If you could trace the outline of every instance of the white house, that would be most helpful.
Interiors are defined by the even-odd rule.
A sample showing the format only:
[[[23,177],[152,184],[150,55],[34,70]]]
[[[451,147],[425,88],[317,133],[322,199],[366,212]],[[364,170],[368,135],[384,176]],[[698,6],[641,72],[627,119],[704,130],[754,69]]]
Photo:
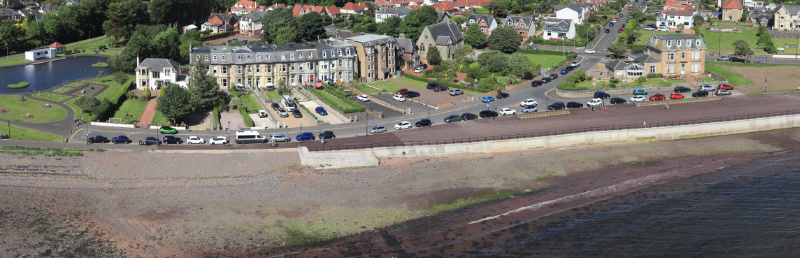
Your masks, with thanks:
[[[664,25],[671,29],[676,29],[682,24],[684,29],[691,29],[693,26],[693,20],[694,12],[690,11],[665,11],[657,18],[656,22],[657,26]]]
[[[576,31],[575,26],[571,19],[548,18],[545,22],[543,28],[543,32],[542,37],[546,40],[570,40],[575,38]]]
[[[387,19],[393,16],[396,16],[402,19],[412,11],[411,9],[403,7],[382,7],[375,11],[375,22],[378,23],[382,22]]]
[[[254,10],[245,15],[240,17],[239,26],[240,30],[240,34],[243,34],[252,37],[259,37],[262,33],[262,19],[268,11],[264,10]]]
[[[568,5],[557,8],[555,17],[559,19],[568,19],[572,20],[572,23],[577,24],[582,24],[584,18],[585,12],[583,8],[573,4]]]
[[[143,90],[148,87],[152,90],[157,90],[165,86],[170,83],[178,84],[184,87],[188,86],[185,80],[185,76],[180,76],[179,74],[180,64],[174,60],[161,58],[147,58],[136,67],[136,89]]]
[[[33,61],[40,60],[38,59],[55,58],[56,56],[56,52],[54,49],[46,48],[44,49],[39,49],[28,51],[25,52],[25,56],[26,60]]]

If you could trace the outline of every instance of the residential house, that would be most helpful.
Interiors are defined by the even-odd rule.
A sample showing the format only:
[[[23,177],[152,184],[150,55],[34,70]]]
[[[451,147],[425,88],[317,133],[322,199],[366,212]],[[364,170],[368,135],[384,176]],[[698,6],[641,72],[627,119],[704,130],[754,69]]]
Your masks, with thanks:
[[[765,6],[765,5],[764,1],[758,1],[748,0],[744,0],[743,6],[747,8],[751,8],[759,10],[762,10]]]
[[[42,59],[49,59],[57,57],[55,51],[49,48],[42,48],[44,49],[39,49],[27,51],[25,52],[25,56],[26,60],[30,61],[34,61]]]
[[[286,5],[284,4],[277,4],[277,3],[267,8],[267,11],[270,11],[278,9],[285,9],[286,7]]]
[[[231,90],[236,86],[261,88],[277,86],[281,80],[290,86],[308,85],[325,80],[334,80],[342,82],[349,82],[358,76],[358,61],[355,49],[352,44],[333,40],[322,42],[313,42],[275,46],[199,47],[192,47],[190,54],[190,63],[193,67],[201,63],[208,65],[209,72],[215,79],[222,90]]]
[[[763,12],[765,13],[761,13],[757,14],[755,23],[756,22],[761,26],[767,27],[770,25],[770,21],[774,19],[774,15],[773,14],[768,12]]]
[[[66,46],[58,42],[55,42],[48,46],[49,49],[53,51],[57,54],[64,53],[66,50]]]
[[[371,82],[388,79],[395,73],[397,64],[396,46],[396,41],[393,37],[384,35],[367,34],[348,38],[346,40],[354,45],[359,62],[358,67],[362,82]]]
[[[395,5],[395,3],[391,0],[375,0],[373,4],[374,8],[387,7],[394,7]]]
[[[535,19],[531,16],[522,17],[520,16],[508,16],[505,20],[504,25],[513,28],[523,39],[523,40],[535,35],[536,28]]]
[[[656,25],[660,26],[664,25],[671,29],[678,29],[682,24],[684,29],[691,29],[693,26],[693,20],[694,12],[690,11],[665,11],[657,18]]]
[[[698,8],[697,4],[693,4],[691,1],[687,0],[667,0],[667,1],[662,7],[662,11],[696,11],[699,9]]]
[[[219,33],[223,32],[236,30],[238,26],[238,17],[236,14],[228,13],[211,13],[206,22],[201,25],[201,31],[210,30],[214,33]]]
[[[739,0],[724,0],[721,9],[722,17],[722,21],[731,22],[739,22],[743,15],[743,8]]]
[[[344,14],[364,14],[364,10],[366,9],[366,2],[364,2],[358,3],[348,2],[341,9],[340,7],[340,12]]]
[[[397,63],[401,70],[406,70],[411,69],[418,66],[420,57],[416,53],[416,46],[413,40],[408,38],[405,38],[403,34],[401,33],[400,37],[395,39],[396,43],[397,56],[400,56],[395,60],[399,61]]]
[[[800,5],[782,5],[773,12],[774,19],[773,26],[775,30],[788,31],[800,30]]]
[[[0,6],[13,8],[19,5],[21,5],[19,0],[0,0]]]
[[[66,5],[75,5],[79,4],[79,2],[75,0],[65,0],[64,3]]]
[[[335,18],[340,16],[340,12],[338,8],[332,5],[330,6],[303,5],[297,4],[293,6],[293,14],[296,18],[304,15],[310,12],[315,12],[321,15],[327,15],[331,17]]]
[[[572,19],[567,19],[549,18],[544,21],[542,37],[546,40],[571,40],[575,38],[576,31],[575,26]]]
[[[25,17],[21,14],[11,9],[4,8],[0,8],[0,21],[5,20],[23,20]]]
[[[255,10],[248,13],[240,17],[239,26],[240,34],[252,37],[259,37],[262,33],[262,19],[268,11],[264,10]]]
[[[186,88],[185,76],[179,76],[180,64],[174,60],[162,58],[147,58],[142,62],[138,64],[136,70],[136,87],[139,91],[148,88],[151,90],[157,90],[171,83],[178,84]],[[137,62],[139,61],[137,57]]]
[[[33,18],[38,21],[43,19],[43,15],[40,11],[36,10],[24,9],[22,9],[17,11],[22,17],[22,19],[25,19],[29,16],[35,17]]]
[[[49,12],[47,11],[57,12],[58,6],[58,5],[50,3],[48,3],[44,5],[41,10],[43,12]]]
[[[382,22],[390,17],[396,16],[402,19],[411,12],[411,9],[403,7],[381,7],[375,11],[375,22],[377,23]]]
[[[438,48],[443,61],[444,60],[453,61],[455,51],[464,47],[463,35],[462,34],[455,23],[440,23],[427,26],[422,32],[417,43],[419,57],[427,63],[427,52],[433,47]]]
[[[450,15],[454,15],[455,11],[457,11],[457,10],[450,1],[445,1],[445,2],[441,2],[432,4],[431,6],[437,11],[442,11],[447,13]],[[426,0],[426,6],[428,2]]]
[[[448,23],[449,23],[451,19],[451,15],[446,12],[442,11],[437,11],[437,23],[443,23],[441,22]]]
[[[585,17],[586,12],[583,8],[573,4],[571,4],[564,6],[556,6],[555,18],[562,19],[567,19],[572,20],[572,24],[582,24]]]
[[[661,73],[667,76],[694,76],[703,75],[705,70],[705,60],[706,46],[702,37],[691,34],[664,34],[662,35],[653,35],[647,44],[645,50],[648,55],[661,61],[660,65],[651,65],[646,68],[648,73]]]
[[[465,24],[461,27],[465,30],[470,26],[474,24],[478,26],[485,35],[490,35],[493,30],[497,28],[498,24],[494,16],[487,14],[470,14],[466,20]]]
[[[254,1],[250,0],[240,0],[234,4],[230,9],[231,13],[235,14],[239,16],[243,16],[253,11],[258,10],[266,10],[267,8],[258,4]]]

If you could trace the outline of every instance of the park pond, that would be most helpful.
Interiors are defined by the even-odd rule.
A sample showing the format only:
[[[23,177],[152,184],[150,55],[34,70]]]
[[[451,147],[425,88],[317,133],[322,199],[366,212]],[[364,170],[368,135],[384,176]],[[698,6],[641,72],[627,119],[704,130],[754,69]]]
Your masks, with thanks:
[[[9,94],[25,92],[29,92],[35,90],[43,91],[54,87],[62,83],[85,78],[96,77],[99,71],[103,71],[106,75],[111,74],[111,68],[102,68],[92,67],[93,64],[100,62],[106,62],[107,57],[93,56],[80,56],[78,57],[70,57],[65,59],[37,64],[0,68],[0,93]],[[15,84],[20,82],[29,82],[30,86],[24,88],[16,89],[8,88],[7,84]]]

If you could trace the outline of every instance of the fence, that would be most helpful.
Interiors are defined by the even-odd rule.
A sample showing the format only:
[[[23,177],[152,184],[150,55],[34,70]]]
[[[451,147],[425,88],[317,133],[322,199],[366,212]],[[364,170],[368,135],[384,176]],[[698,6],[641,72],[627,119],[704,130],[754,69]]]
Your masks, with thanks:
[[[718,85],[721,84],[728,84],[728,80],[723,80],[721,81],[700,82],[692,83],[686,83],[664,84],[651,85],[633,86],[628,86],[606,89],[587,90],[577,91],[571,91],[563,90],[556,88],[556,92],[559,96],[563,96],[580,97],[587,95],[591,95],[595,92],[599,91],[603,91],[610,94],[619,94],[630,93],[634,89],[642,89],[650,91],[654,91],[669,92],[673,91],[674,87],[680,86],[687,87],[693,87],[702,84]]]
[[[626,125],[604,126],[577,128],[554,131],[548,131],[532,133],[514,134],[494,136],[479,137],[461,138],[445,140],[412,141],[404,142],[383,142],[364,144],[331,145],[327,146],[308,147],[310,151],[329,151],[359,149],[365,149],[385,147],[397,147],[418,146],[433,145],[456,144],[491,141],[520,139],[527,138],[570,134],[590,132],[635,129],[699,124],[730,121],[751,119],[776,116],[800,114],[800,110],[790,110],[792,111],[771,112],[767,113],[740,115],[702,119],[696,119],[681,121],[675,121],[655,123]]]

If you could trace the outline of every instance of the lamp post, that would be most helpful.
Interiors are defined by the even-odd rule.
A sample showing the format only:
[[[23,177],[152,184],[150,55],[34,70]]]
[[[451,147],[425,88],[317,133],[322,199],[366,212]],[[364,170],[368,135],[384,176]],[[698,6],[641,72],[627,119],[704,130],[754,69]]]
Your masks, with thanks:
[[[368,126],[368,122],[369,114],[367,114],[365,113],[366,118],[365,121],[365,136],[369,134]]]
[[[797,50],[800,50],[800,35],[796,35],[796,46],[797,48],[795,52],[796,52],[796,54],[795,58],[799,57],[798,56],[798,54]]]
[[[10,119],[7,119],[8,127],[8,137],[11,138],[11,132],[10,123]]]

